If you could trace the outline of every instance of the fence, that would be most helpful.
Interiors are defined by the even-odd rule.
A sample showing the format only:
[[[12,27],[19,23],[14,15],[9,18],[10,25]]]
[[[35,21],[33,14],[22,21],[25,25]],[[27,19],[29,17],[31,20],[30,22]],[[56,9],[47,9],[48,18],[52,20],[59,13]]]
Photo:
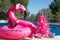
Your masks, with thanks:
[[[60,23],[60,18],[47,18],[50,23]]]

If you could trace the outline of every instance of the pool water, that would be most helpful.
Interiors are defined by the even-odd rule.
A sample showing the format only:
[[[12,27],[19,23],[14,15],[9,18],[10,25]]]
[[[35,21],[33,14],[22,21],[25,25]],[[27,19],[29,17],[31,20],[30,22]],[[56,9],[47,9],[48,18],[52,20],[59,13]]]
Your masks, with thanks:
[[[56,25],[50,24],[51,32],[55,33],[55,35],[60,35],[60,25]]]
[[[60,25],[58,25],[50,24],[51,33],[52,32],[56,34],[54,35],[60,35]],[[1,27],[5,25],[10,25],[7,23],[0,23],[0,27]]]
[[[7,23],[0,23],[0,27],[7,25],[10,25]]]

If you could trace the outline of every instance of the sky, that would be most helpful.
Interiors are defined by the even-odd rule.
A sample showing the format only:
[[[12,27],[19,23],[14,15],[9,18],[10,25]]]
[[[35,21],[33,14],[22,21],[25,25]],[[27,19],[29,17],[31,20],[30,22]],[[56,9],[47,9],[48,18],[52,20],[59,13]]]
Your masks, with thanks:
[[[50,3],[54,1],[52,0],[29,0],[28,8],[28,12],[29,10],[31,14],[33,13],[37,14],[39,10],[43,9],[43,8],[47,9],[45,8],[49,8],[49,4],[52,4]]]

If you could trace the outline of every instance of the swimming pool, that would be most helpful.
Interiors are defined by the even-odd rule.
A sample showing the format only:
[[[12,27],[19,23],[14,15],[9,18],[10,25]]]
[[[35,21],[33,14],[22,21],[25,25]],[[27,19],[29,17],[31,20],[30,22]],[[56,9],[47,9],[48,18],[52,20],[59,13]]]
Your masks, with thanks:
[[[51,32],[55,33],[55,35],[60,35],[60,25],[56,25],[50,24]]]
[[[50,24],[51,32],[55,33],[55,35],[60,35],[60,25],[58,25]],[[0,23],[0,27],[1,27],[5,25],[10,25],[7,23]]]

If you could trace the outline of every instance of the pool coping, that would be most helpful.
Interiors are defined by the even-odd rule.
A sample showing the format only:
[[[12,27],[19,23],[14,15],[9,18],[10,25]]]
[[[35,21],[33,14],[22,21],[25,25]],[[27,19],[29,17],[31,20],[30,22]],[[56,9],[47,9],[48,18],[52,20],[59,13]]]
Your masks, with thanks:
[[[0,23],[8,23],[8,20],[0,20]],[[60,23],[50,23],[48,24],[60,25]]]

